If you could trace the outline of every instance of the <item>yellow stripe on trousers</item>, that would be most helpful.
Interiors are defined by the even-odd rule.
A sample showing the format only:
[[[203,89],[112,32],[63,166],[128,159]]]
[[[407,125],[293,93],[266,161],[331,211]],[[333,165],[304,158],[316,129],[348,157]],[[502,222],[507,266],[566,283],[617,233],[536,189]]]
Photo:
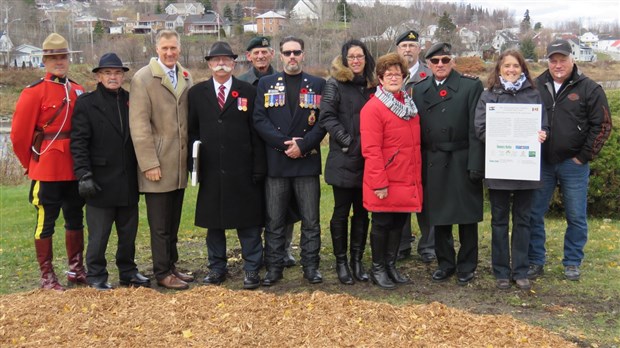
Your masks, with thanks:
[[[43,206],[39,204],[40,202],[38,197],[40,189],[40,181],[36,181],[32,191],[33,198],[32,203],[37,211],[37,222],[35,230],[35,239],[40,239],[41,233],[42,233],[45,219],[45,210]]]

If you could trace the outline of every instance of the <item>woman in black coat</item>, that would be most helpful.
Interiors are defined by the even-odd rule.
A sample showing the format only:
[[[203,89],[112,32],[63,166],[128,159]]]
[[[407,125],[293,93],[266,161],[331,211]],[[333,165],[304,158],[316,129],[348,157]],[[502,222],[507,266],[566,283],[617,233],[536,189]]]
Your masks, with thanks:
[[[531,288],[527,275],[529,263],[528,254],[530,231],[530,214],[534,190],[543,186],[540,181],[493,179],[485,179],[485,183],[489,190],[492,219],[492,267],[496,280],[496,286],[501,289],[510,289],[510,279],[515,280],[517,287],[526,290]],[[476,109],[475,118],[475,126],[476,134],[480,140],[486,141],[486,103],[542,104],[542,100],[532,81],[525,61],[521,53],[515,50],[505,50],[498,59],[494,71],[490,74],[488,82],[488,89],[482,93]],[[542,121],[541,130],[537,134],[539,142],[544,142],[548,128],[545,108],[541,108],[542,112]],[[509,216],[512,209],[512,235],[509,244]]]
[[[330,135],[330,147],[325,169],[325,181],[333,187],[334,201],[334,208],[330,226],[334,253],[336,258],[336,270],[339,280],[344,284],[354,284],[347,258],[348,230],[348,220],[351,207],[353,207],[353,216],[351,220],[350,252],[353,275],[358,281],[368,281],[368,277],[362,265],[362,259],[366,242],[369,222],[368,213],[362,204],[362,183],[364,160],[361,153],[360,138],[360,111],[376,88],[375,61],[363,42],[356,40],[349,40],[342,47],[341,54],[334,59],[330,71],[331,77],[327,82],[322,95],[320,124]]]

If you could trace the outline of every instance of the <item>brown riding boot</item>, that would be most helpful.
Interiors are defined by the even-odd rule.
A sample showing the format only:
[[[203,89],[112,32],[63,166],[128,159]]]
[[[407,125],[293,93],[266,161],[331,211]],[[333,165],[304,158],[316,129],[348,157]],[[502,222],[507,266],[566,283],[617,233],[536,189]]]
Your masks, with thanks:
[[[59,283],[54,271],[52,262],[53,258],[52,237],[43,239],[35,239],[35,248],[41,274],[40,285],[42,289],[51,290],[64,291],[64,287]]]
[[[69,270],[67,273],[67,278],[70,283],[88,285],[85,269],[83,263],[83,259],[84,241],[83,230],[66,230],[66,249],[68,257],[68,262]]]

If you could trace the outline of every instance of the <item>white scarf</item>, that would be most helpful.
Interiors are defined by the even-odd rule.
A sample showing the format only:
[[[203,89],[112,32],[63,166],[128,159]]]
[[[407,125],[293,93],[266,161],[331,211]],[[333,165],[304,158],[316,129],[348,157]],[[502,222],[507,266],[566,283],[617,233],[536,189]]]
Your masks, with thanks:
[[[408,120],[416,115],[418,111],[416,105],[408,94],[403,92],[404,94],[405,104],[402,103],[394,97],[393,93],[384,91],[382,86],[378,86],[376,90],[375,95],[379,100],[395,114],[401,119]]]

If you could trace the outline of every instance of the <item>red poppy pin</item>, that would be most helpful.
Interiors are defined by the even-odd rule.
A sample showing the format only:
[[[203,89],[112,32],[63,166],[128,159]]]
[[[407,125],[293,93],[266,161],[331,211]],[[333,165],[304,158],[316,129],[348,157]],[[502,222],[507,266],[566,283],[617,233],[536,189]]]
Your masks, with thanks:
[[[183,75],[186,79],[189,75],[187,71],[183,71]]]
[[[422,78],[425,78],[427,76],[425,72],[420,72],[419,76]]]
[[[232,91],[231,94],[232,97],[237,98],[239,95],[240,94],[236,91]]]
[[[308,92],[309,91],[305,88],[301,88],[300,93],[303,94],[307,94]]]
[[[441,97],[445,97],[447,95],[447,91],[445,90],[441,90],[439,93],[439,94]]]

